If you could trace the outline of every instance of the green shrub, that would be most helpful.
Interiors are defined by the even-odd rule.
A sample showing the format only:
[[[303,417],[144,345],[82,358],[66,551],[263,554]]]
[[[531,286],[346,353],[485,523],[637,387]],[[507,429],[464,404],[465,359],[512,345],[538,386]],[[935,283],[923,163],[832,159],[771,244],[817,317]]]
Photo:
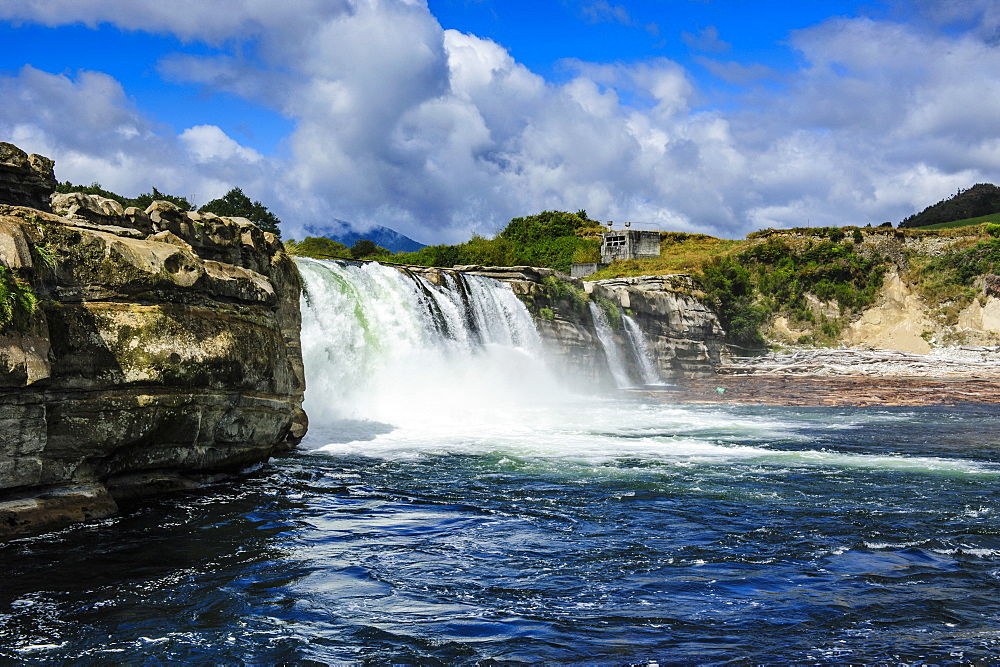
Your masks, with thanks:
[[[572,307],[577,311],[581,312],[587,309],[590,299],[585,290],[577,287],[574,284],[551,275],[543,278],[543,284],[548,287],[554,299],[563,299],[569,301]]]
[[[4,266],[0,266],[0,331],[8,332],[13,331],[24,331],[30,321],[31,316],[37,308],[38,300],[31,288],[28,284],[17,277],[14,271]]]
[[[717,312],[731,342],[749,347],[758,347],[764,343],[760,330],[770,316],[781,313],[798,323],[816,324],[814,315],[805,296],[811,293],[821,300],[836,302],[842,314],[847,315],[866,308],[873,303],[881,287],[885,271],[884,260],[876,255],[862,255],[858,253],[852,235],[851,239],[839,228],[817,230],[818,241],[808,241],[801,247],[793,247],[783,240],[773,236],[734,255],[715,258],[704,266],[699,277],[710,303]],[[832,337],[831,331],[839,330],[840,322],[823,324],[823,334]]]
[[[609,299],[602,296],[597,296],[594,300],[604,313],[610,327],[615,331],[621,331],[623,319],[621,309],[617,303]]]
[[[346,245],[325,237],[306,237],[301,243],[292,239],[285,242],[285,248],[292,255],[322,259],[346,258],[350,256]]]
[[[571,264],[583,261],[599,261],[600,242],[593,237],[601,232],[600,223],[588,219],[584,210],[575,214],[557,211],[546,211],[540,214],[512,219],[505,229],[492,239],[475,236],[464,244],[428,246],[417,251],[396,254],[392,260],[400,263],[427,266],[483,265],[500,266],[526,265],[556,269],[569,273]]]

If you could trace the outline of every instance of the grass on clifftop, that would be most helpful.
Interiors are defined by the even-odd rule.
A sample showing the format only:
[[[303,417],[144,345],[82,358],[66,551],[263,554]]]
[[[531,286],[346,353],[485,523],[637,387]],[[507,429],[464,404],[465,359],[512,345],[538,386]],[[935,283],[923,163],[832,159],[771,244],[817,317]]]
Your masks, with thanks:
[[[587,279],[594,280],[642,275],[659,275],[698,272],[711,258],[730,252],[743,246],[746,242],[741,240],[721,239],[702,234],[689,234],[677,232],[661,232],[660,257],[640,260],[620,260],[613,262],[606,268]]]
[[[941,230],[961,228],[982,224],[995,223],[1000,223],[1000,213],[994,213],[992,214],[950,222],[943,223],[921,227],[920,230]]]

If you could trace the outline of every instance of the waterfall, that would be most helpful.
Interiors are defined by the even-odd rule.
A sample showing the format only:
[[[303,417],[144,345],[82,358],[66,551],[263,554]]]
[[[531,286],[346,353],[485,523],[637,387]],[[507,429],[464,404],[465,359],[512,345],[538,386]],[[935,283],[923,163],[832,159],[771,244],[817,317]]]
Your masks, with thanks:
[[[602,309],[592,301],[589,306],[597,334],[605,353],[612,376],[618,388],[626,388],[633,385],[628,372],[624,356],[615,338],[614,334]]]
[[[663,384],[645,337],[638,324],[632,317],[622,311],[621,316],[626,337],[644,384],[649,385]]]
[[[505,410],[513,402],[533,404],[560,392],[544,360],[541,341],[531,316],[507,284],[483,277],[442,271],[441,287],[412,272],[371,263],[357,265],[334,261],[298,259],[298,265],[304,281],[302,339],[307,386],[305,406],[312,424],[320,427],[349,420],[359,423],[431,423],[439,430],[457,422],[509,418]]]

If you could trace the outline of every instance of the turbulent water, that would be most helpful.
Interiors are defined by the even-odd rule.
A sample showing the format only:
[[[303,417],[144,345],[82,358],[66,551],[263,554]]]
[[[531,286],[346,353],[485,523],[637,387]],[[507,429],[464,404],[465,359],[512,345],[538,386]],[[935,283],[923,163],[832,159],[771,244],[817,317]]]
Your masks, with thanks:
[[[303,316],[312,429],[302,451],[253,471],[246,481],[144,503],[120,516],[0,545],[7,572],[0,587],[0,658],[24,662],[366,663],[461,664],[495,661],[611,664],[757,662],[989,662],[1000,650],[1000,416],[992,407],[865,409],[687,407],[620,396],[594,396],[563,384],[546,365],[536,334],[509,290],[484,278],[438,287],[390,268],[303,263],[309,296]]]

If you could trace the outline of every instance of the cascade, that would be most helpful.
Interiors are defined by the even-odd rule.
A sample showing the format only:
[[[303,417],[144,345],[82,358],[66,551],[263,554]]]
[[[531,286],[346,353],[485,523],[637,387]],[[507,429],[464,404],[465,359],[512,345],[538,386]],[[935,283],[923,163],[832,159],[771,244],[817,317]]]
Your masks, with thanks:
[[[589,306],[597,334],[605,353],[612,376],[618,388],[626,388],[634,385],[630,378],[624,356],[615,338],[606,316],[599,306],[591,302]]]
[[[636,366],[639,370],[644,384],[649,385],[664,384],[658,372],[654,359],[644,335],[638,324],[632,317],[621,311],[621,315],[625,334],[625,338],[629,345],[632,355],[636,362]]]
[[[302,338],[307,385],[305,408],[314,426],[342,424],[344,420],[398,424],[437,420],[439,428],[462,420],[489,419],[484,410],[500,416],[511,402],[539,401],[560,391],[544,360],[541,341],[529,313],[507,284],[489,278],[442,271],[443,285],[436,285],[416,273],[373,263],[358,265],[335,261],[298,259],[304,284]]]

